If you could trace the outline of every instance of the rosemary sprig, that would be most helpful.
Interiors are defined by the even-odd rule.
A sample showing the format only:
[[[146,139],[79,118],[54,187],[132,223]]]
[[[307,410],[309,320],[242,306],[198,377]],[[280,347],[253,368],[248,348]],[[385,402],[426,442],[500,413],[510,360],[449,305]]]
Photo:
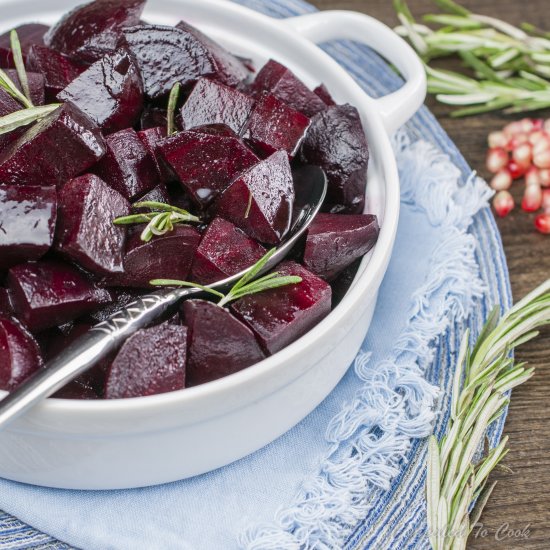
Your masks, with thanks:
[[[148,208],[152,212],[134,214],[117,218],[112,222],[116,225],[120,225],[147,224],[141,235],[141,241],[148,242],[155,236],[161,236],[173,230],[175,225],[180,224],[197,223],[201,222],[200,218],[183,209],[164,203],[152,201],[144,201],[133,204],[134,208]]]
[[[32,107],[14,112],[0,118],[0,135],[8,133],[20,127],[25,126],[40,120],[58,108],[62,104],[51,104],[46,106]]]
[[[167,111],[167,135],[170,136],[176,132],[175,115],[175,111],[177,104],[181,87],[180,83],[176,82],[173,86],[170,92]]]
[[[401,24],[394,31],[407,38],[424,61],[428,80],[428,91],[436,95],[436,99],[443,103],[462,107],[451,114],[456,117],[503,109],[509,113],[537,110],[550,107],[550,38],[532,25],[524,24],[519,28],[499,19],[471,12],[451,0],[434,0],[436,5],[445,13],[424,15],[424,22],[442,26],[436,30],[416,21],[404,0],[394,0],[394,6]],[[472,71],[474,79],[455,72],[442,71],[430,66],[431,60],[450,55],[459,55],[465,66]]]
[[[276,251],[276,249],[271,249],[238,280],[229,291],[228,293],[224,294],[207,286],[192,282],[169,279],[156,279],[149,282],[154,286],[181,286],[185,287],[198,288],[219,298],[218,305],[222,307],[247,295],[259,293],[263,291],[293,284],[298,284],[303,280],[298,276],[289,276],[285,275],[281,276],[279,272],[273,272],[257,279],[255,278],[262,270]]]
[[[29,104],[24,106],[30,107],[33,106],[26,70],[24,64],[20,42],[18,36],[17,32],[14,28],[10,34],[10,43],[15,66],[21,86]]]
[[[467,539],[495,485],[486,486],[488,476],[507,454],[507,437],[503,438],[498,446],[486,452],[484,456],[476,462],[476,457],[486,438],[487,431],[492,422],[499,418],[508,402],[507,392],[532,377],[534,371],[523,363],[516,364],[511,356],[512,349],[538,336],[538,327],[550,324],[550,279],[519,302],[499,319],[498,308],[491,313],[473,348],[469,344],[469,334],[467,330],[462,341],[453,383],[451,401],[451,416],[446,433],[439,442],[435,436],[431,436],[428,449],[426,490],[427,504],[428,532],[433,550],[465,549]],[[471,505],[476,500],[476,507],[470,512]]]

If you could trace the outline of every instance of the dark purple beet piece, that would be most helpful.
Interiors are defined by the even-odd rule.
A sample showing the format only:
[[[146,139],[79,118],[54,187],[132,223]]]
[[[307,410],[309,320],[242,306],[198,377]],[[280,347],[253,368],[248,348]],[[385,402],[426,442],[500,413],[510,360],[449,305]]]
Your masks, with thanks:
[[[277,352],[293,342],[306,333],[331,312],[331,287],[324,281],[311,273],[303,267],[293,262],[284,262],[277,267],[277,271],[282,275],[292,275],[302,277],[302,283],[290,285],[247,296],[233,303],[231,307],[233,313],[253,330],[263,348],[270,354]]]
[[[31,100],[35,106],[45,105],[45,77],[39,72],[35,72],[27,71],[27,76]],[[23,92],[16,69],[7,69],[5,72],[20,91]],[[21,105],[18,109],[22,109]]]
[[[158,202],[168,204],[170,203],[170,196],[166,186],[163,182],[155,187],[150,191],[140,198],[137,202],[143,202],[147,201],[152,202]],[[143,211],[148,212],[151,210],[148,208],[136,208],[135,211],[138,212]]]
[[[208,76],[215,77],[217,72],[215,61],[205,47],[190,33],[173,27],[154,25],[132,27],[124,30],[124,40],[120,43],[127,46],[134,56],[138,65],[143,80],[144,88],[147,97],[154,100],[166,97],[176,81],[184,87],[188,87],[202,76]]]
[[[11,391],[15,389],[31,375],[44,365],[41,356],[39,346],[32,336],[27,332],[23,326],[13,319],[0,318],[0,390]]]
[[[75,268],[67,264],[50,260],[44,260],[37,262],[31,262],[12,267],[8,273],[8,286],[16,314],[32,332],[35,332],[63,324],[89,312],[111,301],[111,296],[109,292],[94,285],[88,278]]]
[[[278,244],[290,227],[294,195],[293,181],[287,154],[283,151],[279,151],[268,158],[260,162],[237,177],[233,182],[220,196],[213,207],[214,213],[233,223],[251,237],[262,243]]]
[[[179,225],[169,232],[162,236],[156,236],[150,241],[146,243],[140,240],[141,226],[129,236],[124,261],[124,273],[116,276],[113,282],[118,285],[146,288],[150,288],[150,280],[160,278],[186,280],[190,271],[194,255],[200,240],[200,233],[194,228],[187,225]]]
[[[377,240],[379,232],[377,217],[369,214],[361,215],[345,215],[320,213],[314,220],[307,233],[303,262],[304,266],[314,274],[326,280],[331,280],[340,272],[352,263],[356,259],[364,255],[373,247]]]
[[[124,49],[120,49],[115,52],[107,55],[92,65],[57,95],[58,100],[71,103],[90,117],[104,132],[109,133],[131,127],[136,123],[140,116],[143,106],[143,87],[140,74],[134,61],[128,52]]]
[[[23,108],[23,106],[2,88],[0,88],[0,116],[4,116],[12,113]],[[0,137],[4,137],[4,135],[0,136]]]
[[[264,359],[265,355],[262,351],[252,331],[243,323],[237,319],[227,310],[205,300],[188,300],[183,303],[182,308],[183,317],[189,333],[189,343],[187,369],[187,387],[194,386],[215,380],[242,370]]]
[[[43,187],[12,185],[0,185],[0,271],[27,260],[36,260],[43,256],[52,246],[56,222],[56,212],[57,200],[55,187]]]
[[[62,189],[59,196],[59,216],[56,232],[56,249],[65,256],[79,264],[86,269],[98,275],[105,275],[123,272],[123,259],[127,228],[113,224],[115,218],[128,215],[131,209],[127,200],[98,177],[89,173],[69,181]]]
[[[78,7],[65,15],[45,36],[46,45],[78,61],[90,64],[115,50],[123,28],[138,24],[145,4],[145,0],[95,0],[95,1]]]
[[[24,62],[26,60],[29,49],[34,45],[44,45],[44,36],[50,27],[46,25],[35,23],[25,24],[15,27],[21,46]],[[0,35],[0,67],[5,68],[15,68],[11,49],[10,31]]]
[[[30,128],[0,153],[0,181],[7,184],[34,185],[44,186],[61,185],[83,172],[98,161],[105,152],[105,144],[99,130],[89,118],[69,105],[64,105]]]
[[[179,390],[185,388],[187,344],[187,327],[171,325],[166,323],[161,325],[139,331],[125,342],[112,364],[108,374],[105,386],[105,398],[110,399],[128,398],[158,394]]]
[[[267,251],[255,241],[247,236],[239,229],[231,223],[221,218],[215,218],[210,224],[204,233],[196,253],[191,272],[190,279],[203,284],[210,284],[236,274],[256,263]]]
[[[219,44],[191,25],[181,20],[176,27],[189,33],[197,39],[208,52],[214,61],[215,69],[215,74],[211,77],[229,86],[235,86],[248,76],[249,72],[243,62]]]
[[[257,75],[253,84],[253,88],[255,92],[266,92],[275,96],[289,106],[309,117],[310,117],[326,109],[326,105],[321,98],[314,93],[285,66],[273,60],[269,60],[264,66]]]
[[[324,84],[320,84],[317,88],[314,89],[314,93],[324,102],[326,106],[333,106],[337,104],[332,97],[329,91]]]
[[[9,294],[6,288],[0,287],[0,317],[4,318],[7,317],[11,317],[13,314],[13,310],[10,299]]]
[[[166,138],[166,125],[163,126],[155,127],[139,131],[137,135],[152,158],[157,169],[157,174],[161,182],[166,183],[175,180],[176,178],[172,171],[160,157],[156,147]],[[143,199],[146,200],[154,200],[152,199]]]
[[[250,97],[232,88],[205,78],[201,78],[197,82],[187,100],[181,109],[181,118],[183,128],[188,130],[205,124],[225,124],[239,135],[249,116],[255,101]]]
[[[263,94],[257,101],[245,126],[243,136],[251,145],[265,156],[269,155],[279,150],[285,150],[291,159],[296,154],[308,127],[310,122],[306,116],[290,107],[272,95]]]
[[[41,45],[33,45],[29,51],[27,59],[27,66],[29,70],[40,73],[44,76],[45,86],[45,94],[48,102],[54,102],[58,93],[62,90],[82,72],[82,67],[73,62],[72,60],[56,51]]]
[[[238,134],[228,126],[225,124],[208,124],[194,127],[192,130],[194,132],[222,137],[230,137],[239,138]]]
[[[100,162],[94,167],[93,171],[128,200],[133,201],[154,188],[158,182],[158,177],[155,163],[135,131],[131,128],[127,128],[106,137],[106,154]]]
[[[258,162],[258,157],[241,141],[237,138],[211,135],[193,131],[185,131],[168,138],[159,144],[158,149],[159,153],[164,160],[174,171],[185,188],[199,206],[206,206],[221,192],[225,189],[238,174]]]
[[[362,213],[364,206],[366,182],[369,154],[368,146],[364,130],[357,109],[349,105],[329,107],[323,112],[315,116],[303,142],[302,153],[302,160],[307,163],[320,166],[327,174],[329,186],[326,203],[327,209],[335,213]]]
[[[66,399],[89,400],[99,399],[99,396],[92,386],[87,385],[87,384],[79,378],[69,383],[52,395],[53,398]]]

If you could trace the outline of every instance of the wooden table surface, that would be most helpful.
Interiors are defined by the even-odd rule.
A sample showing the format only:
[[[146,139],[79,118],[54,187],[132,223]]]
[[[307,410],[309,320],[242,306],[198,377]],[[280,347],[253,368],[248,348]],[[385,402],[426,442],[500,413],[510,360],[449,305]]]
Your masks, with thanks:
[[[510,452],[504,463],[512,472],[495,472],[492,478],[500,480],[481,519],[486,531],[477,528],[470,538],[468,549],[550,549],[550,330],[545,330],[537,340],[524,346],[517,354],[518,360],[526,360],[536,368],[536,376],[527,383],[514,391],[505,430],[510,437]],[[533,228],[534,215],[527,215],[517,207],[507,218],[498,221],[506,252],[514,296],[517,300],[550,276],[550,237],[537,234]],[[500,114],[488,114],[458,120],[448,117],[449,109],[429,97],[426,102],[472,167],[487,179],[489,175],[485,168],[486,140],[489,131],[500,129],[511,118]],[[515,24],[528,21],[550,31],[550,4],[548,0],[463,0],[462,4],[473,11],[501,18]],[[319,9],[347,9],[365,12],[393,27],[398,23],[390,0],[311,0]],[[414,16],[434,11],[434,3],[427,0],[407,0]],[[522,185],[516,182],[514,195],[517,201],[521,199]],[[459,68],[458,64],[445,60],[448,68]],[[533,115],[550,117],[550,110]],[[518,531],[510,538],[510,530]]]

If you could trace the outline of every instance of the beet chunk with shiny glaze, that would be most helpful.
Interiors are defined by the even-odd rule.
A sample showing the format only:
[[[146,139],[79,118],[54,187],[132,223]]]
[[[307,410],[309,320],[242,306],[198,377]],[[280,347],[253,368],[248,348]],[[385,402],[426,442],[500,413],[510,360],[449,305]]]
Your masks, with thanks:
[[[326,109],[326,105],[320,97],[313,92],[300,80],[296,76],[293,72],[283,65],[273,60],[269,60],[264,66],[257,75],[252,86],[255,92],[266,92],[275,96],[289,106],[309,117],[310,117]]]
[[[195,127],[210,124],[224,124],[231,128],[235,133],[239,134],[247,121],[255,101],[250,97],[232,88],[205,78],[201,78],[197,82],[187,100],[181,109],[181,118],[183,128],[188,130]]]
[[[171,325],[165,323],[158,326],[140,330],[125,342],[112,364],[108,374],[105,386],[105,399],[118,399],[159,394],[179,390],[185,388],[187,344],[187,327]]]
[[[28,53],[30,49],[33,45],[44,45],[44,36],[50,27],[46,25],[35,23],[30,24],[25,24],[15,27],[20,43],[24,62],[26,62]],[[0,67],[5,68],[14,68],[15,66],[11,49],[10,30],[0,36]]]
[[[43,366],[43,363],[38,344],[22,325],[12,319],[0,318],[0,390],[11,391],[15,389],[30,376]]]
[[[27,61],[27,65],[30,70],[40,73],[44,76],[45,86],[45,96],[49,102],[54,102],[58,93],[62,90],[77,77],[82,73],[82,67],[73,62],[72,60],[56,51],[44,46],[34,45],[29,51]]]
[[[231,223],[221,218],[215,218],[203,234],[194,259],[190,279],[203,284],[211,284],[241,272],[256,263],[267,251],[255,241],[247,236],[239,229]]]
[[[105,143],[96,125],[86,116],[69,105],[64,105],[34,125],[0,153],[0,182],[7,184],[34,185],[45,186],[62,185],[95,164],[105,153]]]
[[[305,138],[302,149],[302,160],[307,163],[320,166],[327,175],[329,184],[326,205],[331,212],[338,213],[362,213],[364,206],[367,170],[369,158],[369,150],[364,130],[357,109],[349,105],[329,107],[323,112],[315,116]]]
[[[259,159],[241,140],[235,137],[227,137],[205,134],[201,132],[187,131],[171,136],[159,144],[158,151],[164,161],[171,167],[186,190],[197,204],[204,207],[211,203],[219,193],[226,189],[234,178],[244,170],[256,164]]]
[[[159,145],[166,137],[166,126],[161,127],[154,127],[139,131],[137,134],[139,138],[150,155],[154,162],[157,172],[158,177],[162,183],[167,183],[176,179],[171,170],[161,158],[157,149]]]
[[[77,269],[67,264],[51,260],[43,260],[18,265],[9,270],[7,282],[16,316],[34,333],[52,327],[61,325],[89,312],[112,300],[109,291],[98,287]]]
[[[178,82],[185,88],[191,85],[202,76],[217,77],[217,69],[215,61],[206,48],[190,33],[173,27],[154,25],[143,25],[125,29],[122,44],[126,46],[134,56],[138,65],[143,81],[144,89],[148,98],[155,100],[167,97],[174,83]]]
[[[95,1],[78,7],[65,15],[45,36],[46,45],[80,62],[90,64],[115,50],[123,28],[138,24],[145,4],[145,0],[95,0]]]
[[[237,372],[254,364],[264,359],[265,355],[259,345],[252,331],[243,323],[237,319],[227,310],[205,300],[188,300],[183,303],[182,308],[183,317],[189,332],[189,342],[187,372],[187,387],[194,386],[215,380]]]
[[[331,309],[331,288],[327,283],[298,264],[291,262],[285,262],[276,267],[281,276],[298,276],[302,278],[302,282],[273,289],[257,294],[246,296],[235,302],[231,307],[234,314],[252,329],[265,351],[272,354],[282,349],[302,336],[328,315]]]
[[[65,256],[92,272],[101,275],[122,272],[126,229],[113,223],[114,218],[129,215],[131,206],[125,198],[95,175],[88,174],[74,179],[62,187],[59,198],[59,216],[56,234],[56,248]]]
[[[57,199],[55,187],[42,187],[15,185],[0,185],[0,271],[27,260],[38,260],[52,247],[57,215]]]
[[[131,127],[106,136],[106,154],[100,162],[94,167],[93,171],[112,187],[127,199],[133,201],[154,188],[158,182],[157,168],[154,161],[135,131]]]
[[[186,280],[190,271],[195,253],[200,240],[200,234],[195,228],[185,225],[175,226],[173,230],[161,236],[156,236],[149,242],[142,242],[140,235],[142,230],[136,230],[128,239],[124,261],[124,273],[116,276],[113,282],[118,285],[146,288],[150,288],[150,280],[162,278]]]
[[[310,122],[306,116],[290,107],[272,95],[263,94],[257,101],[243,132],[244,139],[263,155],[267,156],[279,150],[285,150],[291,159],[295,156],[304,137]]]
[[[211,75],[214,79],[223,83],[229,86],[236,86],[248,76],[249,72],[243,62],[219,44],[193,26],[181,20],[175,27],[189,33],[207,50],[212,59],[215,66],[215,73]]]
[[[36,106],[44,105],[45,101],[45,76],[40,72],[36,72],[26,71],[30,94],[32,103]],[[7,69],[5,72],[21,93],[24,93],[17,71],[14,69]],[[23,108],[18,103],[19,109]]]
[[[304,266],[313,273],[326,280],[332,280],[340,272],[350,265],[356,259],[366,254],[376,243],[379,232],[377,217],[373,215],[344,215],[319,213],[308,230],[307,235],[303,260]]]
[[[241,174],[233,182],[221,195],[213,206],[215,214],[233,223],[251,237],[262,243],[278,244],[290,227],[294,197],[293,180],[287,154],[283,151],[279,151]]]
[[[131,56],[126,50],[122,49],[107,55],[95,63],[63,89],[57,96],[60,101],[68,102],[74,105],[91,118],[104,132],[109,133],[131,127],[136,123],[140,116],[143,106],[143,88],[140,74]]]

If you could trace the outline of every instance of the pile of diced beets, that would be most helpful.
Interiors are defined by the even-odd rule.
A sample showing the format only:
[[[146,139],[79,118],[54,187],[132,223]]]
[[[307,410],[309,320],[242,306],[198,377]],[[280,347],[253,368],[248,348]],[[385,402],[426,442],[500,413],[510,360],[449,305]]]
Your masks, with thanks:
[[[150,293],[152,278],[170,278],[208,284],[242,271],[279,243],[290,227],[295,190],[301,184],[290,169],[308,163],[324,168],[330,183],[326,203],[293,257],[279,266],[278,272],[300,276],[303,282],[244,297],[224,309],[204,298],[185,301],[176,315],[131,337],[115,355],[60,390],[58,398],[122,398],[155,394],[202,384],[244,369],[290,344],[322,320],[347,290],[360,260],[375,244],[379,231],[376,216],[363,214],[369,150],[358,113],[352,105],[336,105],[323,85],[312,92],[289,70],[272,59],[255,75],[250,62],[233,55],[184,21],[173,27],[147,24],[140,19],[145,0],[97,0],[64,16],[53,28],[30,23],[17,28],[34,105],[57,102],[63,105],[36,124],[0,136],[0,389],[11,391],[84,332],[142,294]],[[173,230],[146,243],[139,238],[144,226],[116,226],[113,219],[130,214],[136,201],[160,201],[188,209],[205,221],[202,225],[176,225]],[[177,132],[167,137],[167,98],[176,81],[182,86],[176,117]],[[8,33],[0,37],[0,64],[19,86]],[[0,117],[23,108],[9,95],[0,89]]]

